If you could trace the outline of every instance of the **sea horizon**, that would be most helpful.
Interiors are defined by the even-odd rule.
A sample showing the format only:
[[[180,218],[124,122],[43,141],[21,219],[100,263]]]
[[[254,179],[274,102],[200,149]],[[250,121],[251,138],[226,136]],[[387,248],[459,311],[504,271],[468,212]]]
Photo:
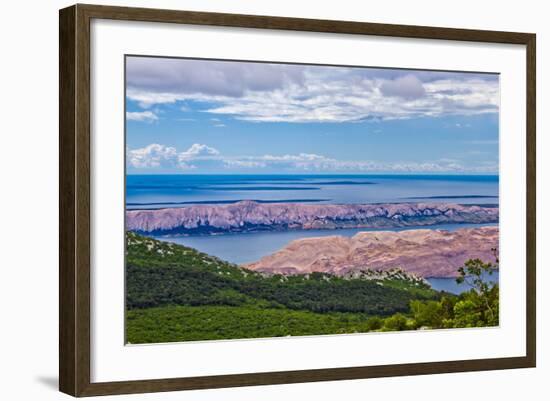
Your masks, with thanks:
[[[426,173],[420,172],[408,173],[394,173],[390,172],[386,173],[309,173],[305,174],[300,172],[274,173],[257,173],[253,174],[247,173],[210,173],[212,172],[198,173],[166,172],[166,173],[153,172],[149,173],[144,172],[136,173],[126,172],[126,176],[210,176],[294,176],[331,177],[335,176],[382,177],[412,177],[416,176],[427,177],[450,177],[454,176],[463,177],[486,177],[499,178],[499,172],[491,173],[470,173],[448,172],[436,173],[432,172]]]
[[[126,205],[128,209],[180,207],[197,204],[227,204],[247,200],[263,203],[280,203],[365,204],[390,203],[441,202],[468,204],[497,204],[499,195],[499,175],[387,174],[164,174],[158,175],[138,174],[126,176]]]

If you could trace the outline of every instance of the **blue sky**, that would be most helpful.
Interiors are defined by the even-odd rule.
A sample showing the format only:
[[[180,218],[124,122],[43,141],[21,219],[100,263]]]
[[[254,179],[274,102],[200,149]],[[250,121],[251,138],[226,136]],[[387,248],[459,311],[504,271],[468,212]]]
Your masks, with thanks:
[[[159,58],[127,57],[126,119],[127,129],[127,166],[129,174],[189,174],[212,173],[240,174],[301,173],[315,174],[346,173],[427,173],[498,174],[498,134],[499,90],[498,75],[383,69]]]

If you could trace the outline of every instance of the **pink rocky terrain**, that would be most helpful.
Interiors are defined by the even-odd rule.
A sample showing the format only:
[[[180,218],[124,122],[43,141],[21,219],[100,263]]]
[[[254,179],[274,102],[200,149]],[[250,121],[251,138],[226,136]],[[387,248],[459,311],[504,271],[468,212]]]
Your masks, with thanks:
[[[405,272],[415,274],[422,277],[454,277],[459,267],[468,259],[473,258],[494,262],[493,248],[498,248],[499,227],[461,228],[456,231],[422,229],[418,230],[365,232],[361,232],[350,238],[341,236],[306,238],[293,241],[285,247],[273,254],[245,266],[249,269],[267,273],[296,274],[315,272],[323,272],[341,275],[354,271],[371,269],[388,270],[401,267]]]
[[[290,203],[266,204],[249,201],[242,201],[234,204],[220,205],[194,205],[186,207],[151,210],[131,210],[126,213],[128,230],[146,234],[180,234],[184,235],[205,234],[216,234],[232,232],[244,232],[297,229],[373,228],[390,228],[443,223],[498,223],[499,214],[498,207],[484,207],[473,205],[462,205],[443,203],[360,204],[312,204]]]

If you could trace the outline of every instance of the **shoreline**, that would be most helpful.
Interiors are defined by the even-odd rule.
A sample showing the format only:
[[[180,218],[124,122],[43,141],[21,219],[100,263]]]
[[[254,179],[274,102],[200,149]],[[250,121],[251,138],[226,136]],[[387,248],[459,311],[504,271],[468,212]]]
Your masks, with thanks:
[[[358,230],[358,232],[395,232],[415,230],[432,230],[455,231],[455,230],[444,228],[451,225],[464,227],[456,227],[456,230],[463,228],[480,227],[498,227],[500,222],[496,222],[478,223],[469,223],[465,222],[453,223],[439,223],[428,225],[417,225],[393,227],[346,227],[324,228],[302,228],[273,230],[234,231],[221,233],[173,234],[161,234],[157,235],[145,234],[137,232],[138,234],[147,235],[160,240],[166,239],[191,238],[199,238],[201,239],[210,238],[231,237],[244,235],[244,236],[260,234],[272,234],[297,233],[302,232],[307,233],[315,231],[322,231],[328,233],[332,231],[334,236],[341,236],[338,232],[353,230]],[[136,232],[131,230],[126,230],[129,231]]]
[[[498,208],[500,203],[467,203],[445,202],[441,201],[440,199],[455,199],[451,197],[446,198],[409,198],[412,199],[418,199],[418,201],[392,202],[353,203],[323,203],[331,200],[329,199],[312,199],[270,200],[246,200],[248,199],[234,200],[204,201],[161,202],[139,203],[126,203],[125,212],[134,211],[152,211],[185,208],[202,205],[234,205],[243,202],[253,202],[261,204],[308,204],[315,203],[323,205],[345,206],[352,205],[395,205],[424,203],[432,203],[439,199],[437,203],[447,204],[452,204],[465,207],[472,206],[491,208]],[[138,208],[134,206],[147,206],[150,205],[161,205],[166,207],[150,207]]]
[[[395,230],[379,229],[366,231],[362,229],[307,230],[280,232],[238,233],[216,236],[160,236],[151,237],[164,242],[186,246],[228,262],[243,266],[256,263],[262,259],[282,251],[292,243],[306,242],[315,243],[315,253],[324,254],[334,249],[334,246],[365,236],[374,236],[380,238],[391,236],[399,237],[420,234],[429,237],[441,237],[440,241],[443,240],[447,251],[465,249],[459,244],[458,248],[446,242],[443,238],[452,236],[459,232],[474,233],[488,229],[498,230],[498,224],[493,223],[485,224],[452,224],[422,227],[408,227]],[[407,270],[406,265],[417,262],[410,259],[411,249],[407,253],[407,260],[400,260],[400,266]],[[430,275],[434,278],[449,278],[449,275]],[[334,245],[320,247],[328,241]],[[426,253],[424,248],[423,258],[434,252]],[[455,262],[459,264],[465,262],[459,258]],[[441,247],[441,243],[434,243],[435,248]],[[423,247],[421,240],[417,252]],[[365,255],[369,258],[372,253],[368,251]],[[342,265],[350,265],[345,260]],[[395,246],[391,252],[395,255]],[[436,264],[443,263],[439,259]],[[473,249],[478,248],[479,242]],[[343,249],[350,249],[345,245]],[[378,249],[377,253],[379,258],[380,254]],[[397,249],[400,253],[403,249]]]

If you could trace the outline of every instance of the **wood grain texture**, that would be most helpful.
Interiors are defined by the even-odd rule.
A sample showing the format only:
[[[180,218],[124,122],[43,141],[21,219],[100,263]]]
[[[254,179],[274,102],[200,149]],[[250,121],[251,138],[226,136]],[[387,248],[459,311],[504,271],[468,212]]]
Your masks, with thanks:
[[[323,369],[260,373],[166,379],[95,383],[86,388],[80,395],[87,396],[173,391],[250,386],[310,382],[345,380],[400,376],[404,376],[489,370],[496,370],[532,367],[525,358],[520,357],[516,358],[505,358],[409,364]]]
[[[59,22],[60,32],[59,121],[60,179],[59,210],[60,222],[59,248],[60,264],[59,325],[60,391],[75,396],[84,396],[181,390],[337,380],[533,367],[536,363],[536,270],[535,266],[536,174],[535,152],[536,136],[536,39],[534,34],[355,22],[181,11],[87,5],[76,5],[60,11]],[[527,47],[527,244],[527,291],[526,356],[522,357],[406,364],[228,375],[115,382],[91,383],[90,378],[90,179],[90,22],[92,18],[249,28],[429,39],[519,44]]]
[[[71,7],[60,12],[59,46],[60,50],[59,77],[59,152],[60,156],[59,167],[59,387],[61,391],[71,394],[75,393],[76,347],[76,333],[74,328],[76,323],[75,252],[75,168],[74,164],[75,154],[75,104],[76,100],[75,79],[75,37],[74,33],[75,25],[75,8]]]
[[[106,18],[118,20],[178,23],[186,24],[249,28],[284,30],[350,34],[400,37],[405,38],[419,38],[430,39],[525,44],[529,40],[530,34],[525,33],[446,28],[374,23],[295,18],[219,13],[157,9],[102,6],[80,4],[78,8],[93,18]]]
[[[67,394],[78,395],[90,385],[90,167],[90,140],[89,99],[90,95],[89,76],[89,19],[76,5],[59,11],[60,29],[60,156],[60,211],[60,242],[59,246],[60,262],[60,345],[59,389]]]

